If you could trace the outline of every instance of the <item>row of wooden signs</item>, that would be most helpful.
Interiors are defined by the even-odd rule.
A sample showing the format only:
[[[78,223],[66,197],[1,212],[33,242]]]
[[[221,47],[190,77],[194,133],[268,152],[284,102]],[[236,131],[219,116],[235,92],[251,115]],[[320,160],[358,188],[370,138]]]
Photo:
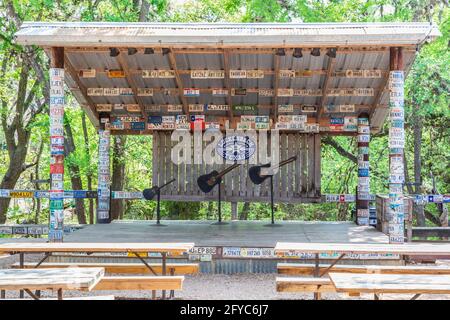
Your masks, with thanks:
[[[137,104],[97,104],[95,109],[99,112],[125,111],[130,112],[141,112],[141,107]],[[188,112],[224,111],[229,111],[229,105],[223,104],[188,104]],[[278,112],[283,113],[293,113],[295,109],[303,113],[315,113],[317,110],[317,106],[311,105],[280,104],[278,107]],[[145,106],[145,112],[160,112],[163,110],[170,113],[181,113],[183,110],[183,104],[169,104],[165,105],[149,105]],[[346,104],[344,105],[324,105],[324,113],[356,113],[356,106],[351,104]],[[231,110],[238,112],[257,112],[259,107],[256,105],[233,105]]]
[[[343,70],[332,73],[333,77],[358,78],[381,78],[383,73],[381,70]],[[234,69],[229,71],[229,79],[259,79],[264,78],[265,74],[270,73],[263,70],[242,70]],[[191,79],[225,79],[225,70],[191,70],[190,75]],[[310,70],[293,70],[288,69],[284,70],[280,70],[278,74],[280,78],[312,77],[315,74],[324,74],[327,72],[320,70],[319,72]],[[174,70],[141,70],[142,78],[153,78],[166,79],[175,78],[176,74]],[[127,74],[122,70],[106,70],[106,73],[109,78],[125,78]],[[96,78],[96,69],[84,69],[79,71],[79,76],[83,78]]]
[[[326,95],[329,96],[374,96],[375,92],[373,88],[333,88],[327,90]],[[87,96],[134,96],[133,88],[87,88]],[[322,96],[323,92],[322,89],[303,89],[279,88],[277,91],[277,97],[310,96]],[[230,92],[232,96],[245,96],[250,93],[254,93],[264,97],[273,97],[275,94],[275,90],[270,88],[259,89],[241,88],[232,88]],[[199,97],[202,91],[206,91],[214,96],[224,96],[228,95],[228,89],[210,89],[188,88],[183,88],[183,95],[186,97]],[[153,96],[156,91],[166,95],[178,94],[178,89],[159,89],[155,90],[152,88],[136,88],[136,96]]]

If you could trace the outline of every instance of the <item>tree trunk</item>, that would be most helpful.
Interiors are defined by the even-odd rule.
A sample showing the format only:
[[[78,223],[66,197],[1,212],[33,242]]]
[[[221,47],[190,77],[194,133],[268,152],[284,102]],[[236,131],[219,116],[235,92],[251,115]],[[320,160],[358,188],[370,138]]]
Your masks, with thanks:
[[[125,173],[125,152],[126,136],[114,136],[113,143],[113,151],[112,178],[111,191],[121,191],[124,189]],[[123,217],[125,206],[124,200],[115,200],[111,202],[111,216],[112,220],[118,219],[119,217]]]
[[[86,116],[85,112],[83,112],[82,117],[82,125],[84,140],[84,144],[86,156],[89,161],[90,161],[89,137],[87,131]],[[90,224],[94,224],[94,199],[90,198],[88,199],[89,205],[89,222]],[[92,190],[92,173],[91,166],[89,166],[89,167],[86,174],[87,178],[87,188],[88,190]]]
[[[243,208],[239,215],[239,220],[247,220],[248,218],[248,214],[250,210],[250,203],[248,202],[244,202]]]
[[[142,0],[140,13],[139,17],[139,21],[141,22],[145,22],[148,21],[148,17],[150,6],[150,2],[149,4],[148,0]]]
[[[70,173],[70,177],[73,190],[83,190],[82,182],[80,173],[80,169],[77,163],[68,159],[70,161],[66,161],[66,163]],[[65,149],[65,155],[66,159],[75,151],[75,147],[72,130],[69,121],[65,121],[64,125],[66,138],[64,139]],[[84,199],[80,198],[75,198],[75,210],[78,220],[78,224],[86,224],[86,220],[84,204]]]
[[[14,189],[15,186],[20,176],[24,169],[25,159],[27,154],[28,146],[28,138],[26,145],[18,144],[16,148],[10,155],[10,161],[6,172],[0,184],[0,189]],[[10,202],[10,198],[0,198],[0,224],[5,224],[7,216],[7,211],[9,207]]]
[[[414,168],[415,190],[415,194],[420,194],[422,185],[421,170],[422,166],[421,159],[422,131],[423,125],[422,118],[419,113],[419,106],[416,104],[414,104],[413,109],[413,122],[414,144]],[[425,222],[424,205],[414,205],[414,207],[416,214],[417,226],[425,226]]]

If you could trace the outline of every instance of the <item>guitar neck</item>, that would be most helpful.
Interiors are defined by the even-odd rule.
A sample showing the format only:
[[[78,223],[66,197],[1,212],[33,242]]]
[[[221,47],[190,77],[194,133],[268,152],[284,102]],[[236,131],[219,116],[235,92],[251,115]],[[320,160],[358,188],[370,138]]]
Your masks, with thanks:
[[[278,163],[279,164],[274,167],[277,168],[278,168],[287,164],[296,160],[297,158],[297,156],[292,156],[294,157],[291,157]]]
[[[242,164],[234,164],[230,166],[219,173],[216,177],[216,179],[220,178],[232,170],[241,165]]]

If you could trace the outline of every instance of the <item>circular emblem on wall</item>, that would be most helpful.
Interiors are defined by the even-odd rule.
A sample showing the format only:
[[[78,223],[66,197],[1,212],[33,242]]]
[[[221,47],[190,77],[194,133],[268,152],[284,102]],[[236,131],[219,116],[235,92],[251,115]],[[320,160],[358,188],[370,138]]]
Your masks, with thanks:
[[[217,154],[218,154],[228,161],[238,161],[247,160],[254,154],[256,149],[256,145],[254,141],[248,136],[240,135],[230,135],[221,139],[218,143],[215,149]]]

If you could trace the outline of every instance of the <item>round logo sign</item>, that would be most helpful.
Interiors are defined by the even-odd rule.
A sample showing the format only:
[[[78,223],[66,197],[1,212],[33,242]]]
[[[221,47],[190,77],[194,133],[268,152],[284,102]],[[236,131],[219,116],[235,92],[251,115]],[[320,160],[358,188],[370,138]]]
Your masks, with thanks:
[[[229,161],[237,161],[248,160],[254,153],[256,149],[256,146],[254,142],[249,136],[237,135],[232,135],[224,137],[220,140],[215,149],[217,153],[225,159]]]

